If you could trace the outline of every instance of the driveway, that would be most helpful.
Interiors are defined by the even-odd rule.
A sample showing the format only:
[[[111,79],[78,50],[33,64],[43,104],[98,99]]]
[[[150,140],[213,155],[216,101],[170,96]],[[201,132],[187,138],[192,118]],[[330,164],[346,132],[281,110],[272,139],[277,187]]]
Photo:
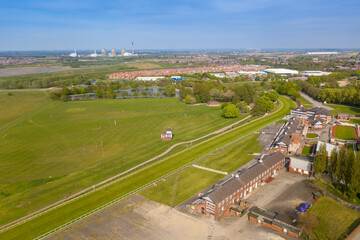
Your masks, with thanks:
[[[328,110],[332,110],[334,109],[328,106],[323,105],[322,103],[315,100],[305,93],[300,91],[300,95],[313,104],[314,107],[320,107],[324,108]]]

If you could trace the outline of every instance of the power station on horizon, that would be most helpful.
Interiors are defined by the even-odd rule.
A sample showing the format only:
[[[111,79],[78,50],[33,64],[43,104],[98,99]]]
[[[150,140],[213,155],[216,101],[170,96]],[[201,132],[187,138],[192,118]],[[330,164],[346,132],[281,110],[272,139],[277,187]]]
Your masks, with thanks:
[[[116,50],[117,49],[113,48],[112,47],[111,52],[107,53],[105,48],[102,48],[100,54],[97,54],[96,50],[93,51],[95,52],[89,55],[83,55],[77,54],[76,50],[75,48],[74,52],[69,55],[69,57],[104,57],[109,56],[107,57],[125,56],[136,56],[138,55],[134,53],[134,42],[132,42],[132,52],[126,52],[125,48],[122,48],[121,50],[121,54],[119,55],[117,55]]]

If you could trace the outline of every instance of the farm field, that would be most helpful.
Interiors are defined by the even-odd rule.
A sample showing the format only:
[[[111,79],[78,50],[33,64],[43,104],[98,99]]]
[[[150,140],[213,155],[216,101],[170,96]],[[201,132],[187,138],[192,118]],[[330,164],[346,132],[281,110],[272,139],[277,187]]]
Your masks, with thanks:
[[[45,233],[70,221],[88,212],[143,186],[148,183],[156,179],[161,178],[166,174],[178,169],[198,158],[205,154],[209,153],[217,148],[235,140],[265,126],[270,123],[280,119],[294,107],[294,103],[286,98],[280,96],[280,100],[283,104],[281,109],[270,115],[247,123],[210,139],[167,158],[149,165],[146,167],[136,171],[133,175],[122,177],[119,181],[93,192],[85,196],[30,220],[26,222],[0,234],[0,238],[9,239],[31,239]]]
[[[332,130],[333,132],[333,136],[338,139],[348,140],[352,140],[356,139],[356,131],[353,127],[341,126],[334,126]]]
[[[141,192],[142,195],[152,200],[174,207],[215,182],[224,177],[224,175],[192,167],[184,170],[179,173],[168,178],[164,182],[160,182],[155,186],[151,187]],[[238,168],[250,161],[255,156],[247,154],[250,152],[256,152],[260,151],[261,147],[256,140],[259,136],[257,134],[253,134],[241,140],[222,150],[219,149],[216,154],[208,156],[204,159],[199,161],[197,165],[231,173]]]
[[[140,99],[81,101],[73,102],[48,101],[42,97],[43,92],[27,93],[17,93],[13,96],[0,95],[2,99],[10,98],[16,100],[17,96],[22,98],[13,105],[1,107],[0,119],[7,122],[17,119],[26,109],[30,111],[31,107],[30,102],[33,97],[35,106],[42,105],[41,109],[26,116],[12,125],[1,131],[0,161],[0,225],[4,224],[64,198],[94,184],[117,174],[155,156],[164,151],[175,143],[197,138],[239,120],[240,118],[230,120],[221,118],[219,108],[209,108],[205,106],[189,106],[182,103],[177,99]],[[175,135],[173,141],[165,142],[160,142],[160,134],[168,127],[172,128]],[[12,116],[3,120],[3,115]]]
[[[327,196],[324,196],[319,198],[309,210],[306,214],[310,214],[316,216],[318,219],[319,224],[314,231],[316,233],[311,236],[311,239],[316,239],[320,240],[325,239],[343,239],[352,231],[356,226],[356,222],[359,223],[360,213],[350,209],[344,206]]]

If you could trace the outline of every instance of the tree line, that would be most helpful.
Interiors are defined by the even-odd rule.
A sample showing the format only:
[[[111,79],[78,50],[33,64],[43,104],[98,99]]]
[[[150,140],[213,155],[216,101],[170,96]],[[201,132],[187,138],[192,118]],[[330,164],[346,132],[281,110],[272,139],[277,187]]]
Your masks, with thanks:
[[[301,81],[297,83],[301,87],[302,91],[303,91],[316,100],[325,101],[328,103],[342,104],[355,106],[359,106],[360,104],[360,85],[351,87],[352,88],[337,89],[329,88],[321,89],[306,81]]]
[[[345,191],[348,191],[355,195],[360,193],[360,154],[354,154],[354,150],[352,148],[348,148],[344,146],[339,149],[335,148],[332,150],[330,158],[328,158],[328,154],[326,150],[326,144],[321,144],[314,163],[314,170],[321,180],[321,175],[324,171],[328,171],[331,177],[332,182],[336,181],[340,187],[342,184],[345,188]]]

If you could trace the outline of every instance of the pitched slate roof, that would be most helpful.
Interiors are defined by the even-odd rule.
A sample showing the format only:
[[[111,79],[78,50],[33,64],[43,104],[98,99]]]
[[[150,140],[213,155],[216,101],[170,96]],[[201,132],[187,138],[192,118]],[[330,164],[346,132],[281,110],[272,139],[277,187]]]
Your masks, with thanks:
[[[208,198],[216,204],[220,202],[230,195],[234,193],[242,187],[244,186],[261,174],[286,157],[281,152],[277,152],[265,156],[262,158],[262,162],[256,164],[242,172],[240,172],[233,177],[227,180],[220,184],[216,184],[206,193],[201,198]]]
[[[308,119],[308,123],[312,125],[313,125],[319,122],[321,123],[325,122],[320,118],[316,117],[312,117]]]
[[[295,107],[297,108],[291,109],[294,111],[305,112],[308,110],[302,106],[299,107]]]
[[[280,143],[284,143],[285,145],[289,145],[291,141],[291,139],[289,135],[283,135],[274,143],[277,145]]]
[[[331,116],[331,112],[329,110],[319,107],[315,107],[307,111],[315,112],[317,114]]]

